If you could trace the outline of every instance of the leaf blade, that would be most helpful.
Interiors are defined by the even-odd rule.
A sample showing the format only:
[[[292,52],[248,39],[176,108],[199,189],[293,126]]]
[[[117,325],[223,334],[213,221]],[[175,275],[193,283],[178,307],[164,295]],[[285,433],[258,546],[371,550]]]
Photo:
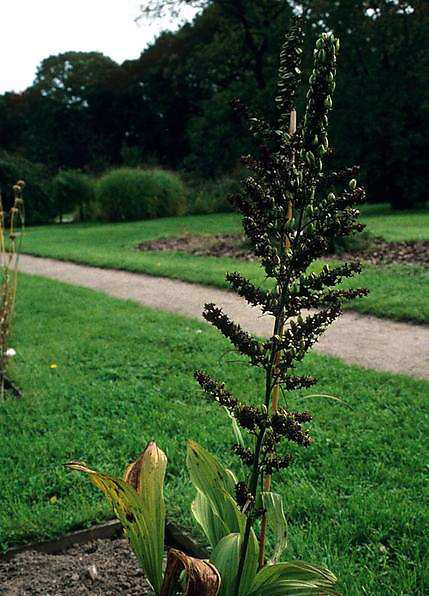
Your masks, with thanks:
[[[96,471],[79,462],[71,462],[67,464],[69,468],[83,472],[89,475],[92,482],[109,498],[115,513],[122,525],[134,551],[149,581],[156,592],[160,593],[162,582],[162,562],[164,553],[165,507],[163,495],[163,488],[167,459],[164,453],[153,443],[149,443],[139,460],[128,467],[124,477],[131,481],[131,470],[133,466],[137,466],[138,476],[134,476],[135,482],[129,483],[123,480]],[[139,494],[135,491],[137,486]]]
[[[228,530],[228,533],[240,533],[244,525],[244,515],[239,509],[232,495],[235,487],[235,478],[231,471],[224,468],[214,456],[194,441],[188,441],[187,452],[187,465],[191,480],[194,485],[199,491],[205,495],[213,509],[214,513],[222,520]]]
[[[214,510],[211,504],[205,495],[197,488],[197,494],[191,506],[191,509],[193,516],[204,532],[212,548],[216,546],[221,539],[229,533],[227,526]]]
[[[274,565],[269,565],[263,568],[258,572],[247,596],[334,596],[338,593],[333,589],[338,579],[326,568],[302,561],[291,561],[284,563],[278,563]]]
[[[263,492],[261,496],[262,498],[262,503],[265,510],[269,527],[271,527],[275,537],[275,546],[271,558],[271,562],[277,563],[282,555],[287,546],[287,542],[288,538],[287,533],[287,522],[283,507],[283,501],[280,494],[272,492]]]
[[[191,557],[181,551],[174,549],[170,549],[168,553],[166,569],[160,596],[172,596],[175,592],[175,588],[182,570],[186,571],[187,583],[183,596],[217,596],[219,592],[221,581],[220,575],[217,569],[209,562]]]
[[[242,543],[242,536],[237,533],[231,533],[220,541],[212,553],[210,560],[219,571],[222,581],[219,596],[230,596],[234,594],[235,582],[237,577]],[[250,537],[246,558],[240,583],[239,596],[246,596],[253,582],[257,572],[258,566],[258,545],[256,537],[252,530]]]

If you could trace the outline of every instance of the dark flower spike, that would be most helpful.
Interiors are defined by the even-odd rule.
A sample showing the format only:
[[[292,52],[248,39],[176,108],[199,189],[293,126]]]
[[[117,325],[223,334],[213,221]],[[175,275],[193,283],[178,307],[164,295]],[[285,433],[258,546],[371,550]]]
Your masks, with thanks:
[[[280,64],[278,76],[278,94],[275,100],[279,111],[279,120],[284,130],[289,126],[289,116],[295,105],[295,96],[301,82],[301,72],[303,33],[300,19],[296,19],[286,36],[280,55]]]
[[[243,330],[226,315],[225,315],[221,309],[212,304],[206,304],[203,313],[204,318],[220,330],[222,334],[230,340],[239,352],[247,356],[253,364],[259,366],[263,365],[266,359],[265,351],[260,343],[249,334]]]

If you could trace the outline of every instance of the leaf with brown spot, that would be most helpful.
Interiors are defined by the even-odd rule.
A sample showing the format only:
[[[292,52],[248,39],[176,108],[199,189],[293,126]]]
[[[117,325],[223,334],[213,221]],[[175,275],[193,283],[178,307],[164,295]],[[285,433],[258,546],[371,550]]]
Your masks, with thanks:
[[[72,462],[68,464],[69,468],[83,472],[89,475],[92,481],[111,500],[115,513],[123,526],[133,549],[149,581],[157,594],[160,593],[162,582],[162,563],[164,552],[165,507],[163,493],[163,486],[167,460],[165,454],[158,448],[154,442],[150,442],[139,459],[128,467],[124,480],[119,479],[96,471],[79,462]]]

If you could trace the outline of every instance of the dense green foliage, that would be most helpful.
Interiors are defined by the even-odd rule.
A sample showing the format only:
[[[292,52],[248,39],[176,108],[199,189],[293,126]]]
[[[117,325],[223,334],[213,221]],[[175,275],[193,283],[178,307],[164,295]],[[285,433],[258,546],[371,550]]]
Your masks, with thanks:
[[[9,210],[14,201],[12,189],[13,185],[19,180],[24,180],[26,184],[25,213],[25,219],[27,224],[36,224],[49,222],[56,214],[56,210],[55,205],[49,193],[50,175],[48,169],[43,165],[33,163],[19,156],[2,151],[0,153],[0,188],[6,210]]]
[[[372,3],[355,0],[289,0],[282,2],[275,0],[182,0],[203,9],[192,24],[187,24],[175,33],[164,33],[135,60],[126,61],[120,66],[98,52],[70,52],[47,58],[40,66],[34,85],[21,94],[7,93],[0,97],[0,146],[11,151],[20,151],[28,158],[54,167],[89,168],[98,172],[112,165],[133,165],[156,162],[173,169],[182,167],[203,177],[225,175],[235,168],[240,155],[254,150],[253,141],[233,115],[229,102],[237,96],[271,119],[281,35],[296,10],[303,11],[309,48],[320,31],[334,30],[342,44],[331,140],[338,150],[332,159],[337,167],[351,163],[360,163],[370,201],[388,201],[401,208],[427,200],[428,174],[425,156],[428,152],[429,124],[429,3],[425,0],[382,0]],[[181,1],[155,0],[144,5],[169,9],[180,5]],[[304,72],[309,75],[310,61],[304,64]],[[303,114],[299,98],[298,115]]]
[[[79,209],[79,217],[81,221],[85,219],[85,215],[86,207],[94,200],[95,194],[95,182],[91,177],[81,172],[74,170],[64,170],[57,173],[53,178],[50,189],[53,201],[59,217],[62,220],[63,215],[71,212],[78,207]]]
[[[1,467],[0,543],[2,547],[53,537],[111,516],[108,504],[86,480],[64,469],[63,462],[82,459],[108,473],[122,475],[125,463],[133,460],[153,436],[168,455],[167,499],[170,504],[168,516],[190,527],[189,506],[193,493],[184,470],[184,442],[191,436],[217,454],[224,452],[231,440],[230,420],[202,398],[192,378],[193,369],[204,366],[214,375],[221,375],[236,394],[243,397],[263,381],[255,371],[243,366],[241,375],[226,355],[227,342],[206,325],[143,308],[82,289],[32,277],[21,276],[13,345],[18,350],[12,367],[24,391],[23,400],[0,403]],[[335,569],[342,580],[342,592],[348,596],[422,595],[429,589],[425,558],[427,511],[424,504],[426,445],[428,383],[348,366],[333,358],[311,355],[303,363],[302,371],[319,376],[321,392],[342,397],[354,410],[330,400],[315,399],[303,402],[316,413],[312,429],[316,444],[304,452],[298,450],[296,465],[281,478],[287,498],[284,509],[289,520],[289,550],[291,556],[320,561]],[[195,419],[204,419],[204,424],[195,426]]]
[[[176,174],[165,170],[157,169],[146,170],[135,168],[118,168],[107,173],[97,182],[96,193],[97,209],[101,218],[106,221],[113,222],[138,220],[184,214],[186,210],[186,187]]]
[[[235,214],[219,214],[217,215],[189,216],[111,225],[94,225],[54,226],[33,228],[25,240],[25,249],[28,253],[102,267],[107,267],[144,273],[226,288],[225,272],[237,270],[259,284],[264,280],[264,273],[257,264],[227,258],[195,256],[180,252],[140,252],[135,249],[142,242],[161,238],[203,234],[209,236],[221,234],[239,234],[241,230],[240,218]],[[366,266],[360,277],[360,284],[372,289],[370,295],[353,303],[352,308],[364,313],[401,320],[411,320],[423,323],[429,323],[429,282],[427,271],[422,267],[399,265],[383,267]],[[429,213],[422,214],[418,211],[401,215],[380,205],[375,206],[383,216],[371,215],[375,209],[364,206],[363,223],[367,224],[368,230],[389,240],[429,240]]]
[[[190,180],[189,207],[190,213],[196,214],[219,213],[231,212],[235,210],[229,198],[240,190],[240,182],[238,176],[226,176],[215,179],[201,180]]]

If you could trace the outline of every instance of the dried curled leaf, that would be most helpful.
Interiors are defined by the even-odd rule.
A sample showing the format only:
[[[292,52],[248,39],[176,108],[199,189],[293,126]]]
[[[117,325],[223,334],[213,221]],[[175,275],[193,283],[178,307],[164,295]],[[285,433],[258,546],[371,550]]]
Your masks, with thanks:
[[[219,572],[213,565],[206,561],[188,556],[184,553],[175,549],[171,549],[168,553],[166,570],[165,571],[164,580],[160,596],[171,596],[175,593],[175,589],[180,575],[183,569],[186,575],[186,587],[183,596],[218,596],[221,581]]]

